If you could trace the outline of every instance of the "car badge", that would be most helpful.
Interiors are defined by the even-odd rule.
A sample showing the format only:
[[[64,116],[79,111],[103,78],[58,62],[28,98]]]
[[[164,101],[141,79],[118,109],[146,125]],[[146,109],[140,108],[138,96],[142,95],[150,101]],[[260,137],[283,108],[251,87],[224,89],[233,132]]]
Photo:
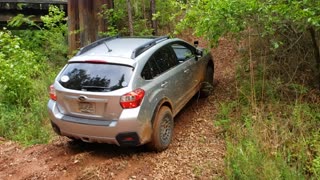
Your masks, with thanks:
[[[81,102],[86,101],[87,97],[83,95],[82,95],[78,97],[79,101],[83,101]]]

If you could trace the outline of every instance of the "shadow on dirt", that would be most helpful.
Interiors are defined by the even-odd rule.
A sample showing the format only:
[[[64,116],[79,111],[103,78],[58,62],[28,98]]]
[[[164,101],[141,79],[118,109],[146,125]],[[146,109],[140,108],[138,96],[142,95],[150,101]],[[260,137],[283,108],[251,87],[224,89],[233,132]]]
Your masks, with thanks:
[[[73,155],[81,153],[89,153],[94,156],[104,157],[108,158],[118,156],[130,156],[136,154],[143,153],[147,153],[149,152],[146,146],[130,147],[120,147],[116,145],[111,144],[93,143],[88,143],[78,140],[70,140],[65,143],[66,152],[69,154],[73,154]]]
[[[151,153],[157,153],[149,150],[145,145],[134,147],[120,147],[116,145],[109,144],[93,143],[87,143],[80,140],[66,140],[63,145],[67,154],[71,154],[74,155],[82,153],[89,153],[94,156],[109,158],[121,156],[126,156],[139,155]],[[176,132],[184,130],[192,125],[190,119],[198,116],[194,113],[205,107],[210,103],[208,99],[204,98],[200,98],[197,93],[175,117],[175,133],[172,144],[175,142],[174,138],[178,136]]]

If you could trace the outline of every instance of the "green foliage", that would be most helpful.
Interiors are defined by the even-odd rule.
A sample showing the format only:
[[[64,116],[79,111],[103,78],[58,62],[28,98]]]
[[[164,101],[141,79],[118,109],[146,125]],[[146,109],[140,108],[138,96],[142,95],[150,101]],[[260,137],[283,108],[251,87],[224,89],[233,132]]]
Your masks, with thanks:
[[[0,72],[1,76],[0,83],[0,91],[2,92],[0,96],[2,102],[9,104],[27,106],[36,93],[35,91],[36,87],[33,86],[33,79],[41,74],[42,67],[43,59],[31,51],[22,48],[23,44],[22,40],[18,37],[13,35],[9,32],[3,30],[0,34],[0,55]]]
[[[19,141],[27,145],[48,141],[49,135],[43,125],[46,115],[46,111],[45,102],[42,95],[47,93],[47,83],[44,82],[41,77],[45,77],[49,75],[45,73],[48,66],[42,57],[37,55],[31,51],[23,48],[23,39],[13,35],[8,31],[0,31],[0,71],[1,75],[0,84],[0,112],[1,116],[0,121],[0,136]]]
[[[284,161],[282,157],[276,157],[270,158],[268,154],[263,151],[255,141],[254,139],[250,139],[250,137],[246,137],[245,139],[242,139],[242,141],[235,145],[231,143],[228,143],[227,148],[227,163],[227,171],[228,179],[304,179],[300,172],[290,168],[290,166]]]
[[[42,16],[41,19],[43,22],[43,27],[41,27],[35,23],[30,19],[30,16],[26,17],[23,15],[19,15],[13,18],[9,21],[8,25],[12,27],[18,27],[26,23],[28,25],[32,27],[36,27],[36,30],[30,31],[23,31],[25,30],[20,31],[16,30],[11,32],[19,37],[23,37],[24,43],[24,47],[32,51],[40,56],[46,57],[50,62],[54,64],[61,65],[65,63],[66,58],[68,51],[67,36],[66,38],[67,32],[67,25],[65,21],[65,12],[54,6],[50,6],[48,15]]]
[[[44,27],[49,29],[50,30],[56,28],[60,30],[60,32],[62,32],[66,31],[66,25],[63,21],[65,17],[65,15],[64,11],[60,10],[58,7],[54,6],[50,6],[48,15],[42,16],[41,17],[42,22],[43,20],[44,26]]]
[[[204,36],[211,41],[217,42],[220,37],[230,33],[237,34],[249,28],[258,28],[258,31],[261,36],[271,35],[278,31],[293,30],[297,32],[304,32],[307,28],[312,27],[319,30],[320,28],[320,19],[319,15],[320,9],[320,1],[308,0],[301,1],[299,0],[270,0],[266,1],[254,0],[225,0],[215,1],[201,0],[203,1],[193,0],[189,4],[185,17],[178,26],[178,30],[191,27],[191,28],[195,29],[195,35]]]
[[[47,102],[48,98],[48,86],[52,81],[56,73],[56,67],[65,62],[67,51],[66,33],[67,27],[64,21],[64,13],[55,7],[51,6],[48,15],[42,17],[44,27],[41,27],[32,22],[29,18],[19,15],[13,19],[9,24],[12,26],[18,26],[24,23],[37,28],[36,30],[12,31],[4,30],[0,32],[0,115],[0,136],[13,140],[19,141],[23,144],[28,145],[48,142],[50,135],[48,128]]]
[[[22,14],[18,14],[18,15],[14,17],[8,22],[8,26],[15,27],[19,27],[23,25],[24,24],[28,24],[26,25],[37,27],[39,29],[41,29],[41,27],[39,26],[30,19],[34,17],[35,16],[31,15],[26,17]]]
[[[315,64],[310,61],[314,52],[310,51],[313,47],[310,39],[309,30],[313,28],[319,36],[320,24],[320,1],[308,0],[268,0],[264,1],[258,0],[222,0],[218,1],[202,0],[193,0],[189,2],[185,17],[177,26],[177,32],[187,28],[194,29],[196,35],[205,37],[208,41],[217,43],[220,38],[227,35],[232,35],[239,39],[244,38],[249,45],[247,53],[243,55],[245,59],[237,70],[237,95],[236,100],[229,102],[219,102],[220,112],[216,117],[217,124],[224,129],[227,140],[226,171],[228,179],[319,179],[319,129],[320,125],[319,116],[320,107],[317,94],[312,93],[311,86],[307,86]]]
[[[219,104],[219,114],[216,115],[217,122],[216,120],[215,125],[218,126],[222,127],[225,131],[229,131],[230,125],[230,120],[231,120],[229,116],[234,109],[236,107],[232,105],[235,103],[231,102],[224,102]]]
[[[116,11],[115,9],[108,9],[107,5],[103,5],[102,10],[99,14],[101,16],[105,18],[108,22],[108,26],[107,32],[99,32],[101,36],[114,36],[119,34],[119,29],[122,27],[119,25],[119,21],[120,23],[123,18],[124,20],[125,14],[125,13],[124,9],[120,9]],[[121,27],[116,27],[119,26]],[[118,22],[118,26],[117,24]]]
[[[2,115],[0,118],[0,136],[19,142],[25,145],[29,145],[41,143],[46,143],[50,138],[49,127],[46,123],[45,119],[47,115],[44,110],[47,105],[42,102],[32,102],[33,109],[28,108],[24,108],[20,106],[12,106],[8,105],[0,104],[0,111]]]
[[[172,33],[174,29],[174,25],[177,23],[182,12],[184,12],[180,10],[187,6],[183,2],[177,1],[164,1],[156,0],[156,13],[150,16],[150,1],[142,1],[134,0],[136,1],[131,1],[133,20],[134,36],[148,36],[152,35],[153,30],[151,27],[151,20],[157,20],[159,29],[165,32],[161,32],[158,34],[168,34]],[[127,7],[125,0],[114,1],[114,9],[108,9],[106,5],[103,6],[102,11],[98,14],[105,18],[108,23],[108,28],[107,32],[101,32],[100,31],[101,35],[106,35],[110,36],[119,34],[124,35],[129,35],[129,31],[127,22],[128,20],[127,9],[122,7]]]
[[[184,12],[185,8],[187,7],[186,2],[180,1],[172,1],[174,0],[165,1],[157,0],[156,3],[156,14],[153,14],[152,18],[158,21],[158,25],[160,30],[166,32],[163,34],[169,34],[173,35],[174,33],[175,25],[180,21],[181,17]]]
[[[319,179],[319,154],[320,148],[319,144],[320,140],[319,132],[320,122],[320,107],[319,103],[308,102],[308,96],[318,96],[312,94],[312,91],[301,84],[291,83],[285,86],[293,93],[285,94],[279,93],[278,85],[283,87],[281,83],[275,81],[278,77],[267,79],[263,75],[265,72],[256,67],[254,70],[254,77],[250,76],[246,69],[239,67],[237,70],[237,95],[235,101],[218,102],[218,113],[215,117],[216,123],[214,123],[224,129],[227,145],[226,163],[227,167],[226,171],[228,179],[302,179],[306,178]],[[250,62],[244,61],[244,64]]]
[[[54,6],[50,6],[49,9],[49,14],[41,17],[41,21],[42,20],[44,24],[45,30],[42,31],[42,43],[43,43],[41,47],[44,49],[44,54],[48,57],[51,62],[56,64],[60,64],[60,65],[65,63],[68,51],[67,32],[67,25],[65,21],[64,22],[65,16],[65,15],[64,11],[63,11],[58,8]]]
[[[187,9],[186,13],[186,17],[178,24],[177,29],[181,31],[183,29],[187,28],[191,28],[195,30],[195,34],[199,36],[205,36],[208,40],[216,42],[222,36],[230,32],[237,33],[243,30],[246,25],[246,23],[243,18],[249,9],[251,8],[250,5],[254,5],[253,0],[246,1],[236,0],[222,0],[220,1],[191,1]]]

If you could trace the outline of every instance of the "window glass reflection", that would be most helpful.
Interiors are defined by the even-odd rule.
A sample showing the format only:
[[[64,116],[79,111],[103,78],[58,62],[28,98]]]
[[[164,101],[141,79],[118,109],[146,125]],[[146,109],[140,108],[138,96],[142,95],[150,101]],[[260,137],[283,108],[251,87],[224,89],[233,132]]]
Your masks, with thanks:
[[[69,89],[86,91],[105,92],[116,90],[127,86],[132,74],[133,68],[131,67],[119,65],[107,64],[82,63],[70,63],[66,68],[59,78],[59,83],[64,87]]]

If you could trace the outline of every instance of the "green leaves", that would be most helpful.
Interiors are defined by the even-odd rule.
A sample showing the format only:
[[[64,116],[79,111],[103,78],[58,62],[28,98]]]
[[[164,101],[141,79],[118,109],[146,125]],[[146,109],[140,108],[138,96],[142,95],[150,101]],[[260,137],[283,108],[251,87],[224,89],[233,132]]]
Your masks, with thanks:
[[[0,115],[0,136],[4,137],[8,139],[15,140],[27,145],[38,143],[43,143],[48,141],[50,136],[46,126],[45,126],[47,118],[46,104],[48,99],[47,88],[52,81],[57,72],[55,72],[55,67],[61,63],[65,64],[67,52],[67,26],[64,17],[64,13],[55,7],[49,7],[49,14],[43,17],[44,27],[39,27],[35,30],[11,31],[6,30],[0,31]],[[19,15],[12,19],[10,23],[14,26],[18,26],[24,23],[35,26],[30,16],[26,17]]]
[[[44,16],[41,16],[41,20],[44,22],[44,26],[50,29],[50,28],[57,27],[64,29],[63,23],[64,25],[63,21],[65,17],[65,15],[64,11],[60,10],[58,7],[54,6],[50,6],[49,9],[49,14]]]
[[[204,36],[209,40],[216,42],[223,35],[231,33],[237,35],[238,33],[251,27],[259,27],[260,35],[263,36],[270,34],[274,34],[277,30],[285,29],[288,24],[298,31],[302,32],[306,30],[306,28],[311,26],[318,30],[320,29],[320,1],[308,0],[301,1],[299,0],[293,0],[289,1],[285,0],[270,0],[266,1],[256,0],[222,0],[218,1],[194,0],[189,3],[188,11],[186,13],[185,19],[178,24],[178,30],[186,28],[192,28],[195,30],[195,34],[199,36]]]
[[[36,59],[39,59],[34,53],[21,47],[22,44],[21,39],[13,35],[7,31],[2,31],[0,34],[0,71],[1,76],[0,81],[1,86],[0,87],[1,96],[0,97],[1,101],[11,104],[28,104],[28,102],[32,97],[32,93],[34,88],[32,85],[32,78],[38,75],[40,73],[36,70],[39,69],[40,64],[37,63]]]
[[[67,51],[66,33],[67,27],[63,20],[64,20],[64,12],[58,8],[53,6],[50,6],[48,15],[41,17],[44,22],[44,28],[41,28],[32,21],[30,16],[26,17],[19,15],[12,19],[9,24],[13,26],[18,26],[24,23],[34,26],[37,26],[39,30],[14,31],[15,35],[10,31],[4,30],[0,32],[0,72],[1,76],[0,81],[0,101],[7,104],[22,105],[20,106],[28,107],[30,103],[37,94],[36,79],[41,77],[48,67],[46,60],[49,59],[56,64],[66,59]]]
[[[28,24],[26,25],[37,27],[39,29],[41,29],[41,27],[39,26],[31,20],[34,16],[34,15],[27,16],[27,17],[22,14],[18,14],[18,15],[10,19],[9,23],[8,21],[8,26],[15,27],[19,27],[24,24]]]

